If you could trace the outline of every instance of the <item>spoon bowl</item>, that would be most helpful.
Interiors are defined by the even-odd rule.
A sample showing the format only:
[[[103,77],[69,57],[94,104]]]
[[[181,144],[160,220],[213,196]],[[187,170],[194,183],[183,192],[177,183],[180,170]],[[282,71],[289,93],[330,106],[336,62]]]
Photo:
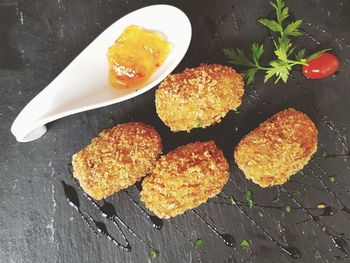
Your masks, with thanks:
[[[60,118],[76,113],[117,103],[137,96],[147,91],[158,84],[175,69],[185,55],[190,43],[192,31],[189,19],[182,11],[175,7],[168,5],[154,5],[139,9],[121,18],[105,30],[68,65],[52,82],[33,99],[29,102],[16,118],[11,128],[13,134],[19,142],[26,142],[38,139],[47,131],[46,124]],[[172,44],[172,49],[164,62],[150,78],[141,86],[136,88],[118,89],[111,87],[108,78],[109,67],[107,56],[107,50],[124,30],[128,25],[138,25],[145,29],[157,31],[163,34],[168,42]]]

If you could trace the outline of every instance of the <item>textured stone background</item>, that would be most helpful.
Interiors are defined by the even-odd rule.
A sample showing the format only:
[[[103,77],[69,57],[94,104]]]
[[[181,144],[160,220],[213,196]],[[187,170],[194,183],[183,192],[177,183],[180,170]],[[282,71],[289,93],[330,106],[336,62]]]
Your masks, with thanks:
[[[337,155],[349,152],[346,139],[349,134],[349,108],[350,2],[338,0],[287,1],[295,17],[304,19],[303,28],[307,34],[297,39],[297,44],[313,51],[330,47],[342,63],[337,75],[322,80],[314,81],[305,79],[297,69],[286,85],[261,84],[261,75],[252,87],[248,87],[238,114],[230,113],[221,123],[202,131],[173,134],[164,126],[155,113],[154,89],[134,99],[111,106],[74,115],[51,123],[47,134],[37,141],[26,143],[17,143],[9,130],[14,119],[24,106],[73,60],[75,56],[108,26],[122,16],[136,9],[155,3],[168,3],[179,7],[190,17],[193,28],[193,39],[188,53],[176,71],[205,62],[225,63],[220,48],[232,46],[246,49],[252,41],[259,40],[268,45],[268,32],[255,21],[269,14],[271,8],[266,1],[211,0],[156,1],[134,0],[124,1],[62,0],[32,1],[0,0],[0,146],[0,262],[9,262],[206,262],[334,262],[336,256],[345,257],[319,225],[313,221],[282,191],[279,202],[272,203],[280,188],[261,189],[244,178],[233,165],[232,152],[240,138],[264,120],[285,107],[294,107],[308,114],[315,122],[320,132],[319,147]],[[231,178],[236,184],[228,183],[223,191],[235,196],[237,200],[244,200],[243,192],[250,189],[257,204],[253,209],[243,205],[242,209],[280,243],[298,248],[302,255],[300,259],[294,260],[279,249],[236,207],[208,203],[195,210],[199,213],[205,212],[221,233],[231,233],[236,241],[236,250],[228,246],[190,211],[165,223],[159,232],[122,191],[107,200],[115,205],[119,216],[143,238],[160,251],[160,255],[151,261],[148,249],[130,234],[126,232],[133,248],[130,253],[122,251],[104,237],[99,238],[91,231],[65,199],[61,179],[73,185],[67,169],[72,154],[88,143],[102,129],[130,120],[129,117],[155,126],[163,138],[165,153],[178,146],[192,141],[214,139],[231,163]],[[336,208],[334,215],[319,219],[336,234],[344,233],[344,240],[350,237],[349,214],[340,210],[339,198],[349,208],[349,158],[318,158],[284,186],[290,192],[298,190],[302,194],[295,198],[307,208],[314,208],[321,202]],[[99,220],[103,220],[89,202],[80,194],[82,208]],[[251,249],[245,252],[238,245],[243,238],[251,241]],[[192,244],[198,237],[205,241],[200,250],[196,250]],[[325,191],[320,179],[326,183],[336,196]],[[105,221],[109,230],[118,237],[111,224]],[[323,210],[309,209],[312,214],[322,214]],[[282,207],[282,209],[262,208],[257,205]],[[292,212],[288,213],[283,209],[287,205],[292,205]],[[138,200],[137,191],[131,187],[131,194]],[[331,183],[327,177],[335,175],[336,183]],[[259,211],[265,214],[263,220],[258,217]],[[328,175],[322,172],[315,163],[324,169]]]

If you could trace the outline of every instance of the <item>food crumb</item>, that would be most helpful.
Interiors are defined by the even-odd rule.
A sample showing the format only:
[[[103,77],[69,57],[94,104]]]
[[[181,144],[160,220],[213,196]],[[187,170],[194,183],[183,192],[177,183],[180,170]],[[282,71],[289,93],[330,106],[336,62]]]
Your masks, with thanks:
[[[287,212],[291,212],[291,206],[289,205],[287,205],[285,209]]]
[[[231,200],[231,204],[234,205],[238,204],[237,203],[232,195],[230,199]]]
[[[324,209],[326,206],[323,204],[318,204],[317,207],[319,209]]]

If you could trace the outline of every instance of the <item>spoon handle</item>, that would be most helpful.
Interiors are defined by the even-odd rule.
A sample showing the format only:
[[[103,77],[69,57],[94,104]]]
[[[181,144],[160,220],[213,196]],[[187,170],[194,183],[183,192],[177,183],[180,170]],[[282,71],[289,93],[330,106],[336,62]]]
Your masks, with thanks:
[[[30,101],[20,113],[15,120],[11,128],[11,133],[15,136],[17,141],[22,142],[27,142],[35,140],[39,138],[47,132],[46,124],[47,122],[44,116],[45,112],[49,105],[49,99],[50,95],[45,88],[43,91],[38,94],[35,98]]]

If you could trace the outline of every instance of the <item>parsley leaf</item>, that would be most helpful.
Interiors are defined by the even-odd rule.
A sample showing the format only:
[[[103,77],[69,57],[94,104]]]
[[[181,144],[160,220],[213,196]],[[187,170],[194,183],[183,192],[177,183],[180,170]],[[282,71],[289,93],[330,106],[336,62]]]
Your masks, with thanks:
[[[152,248],[151,254],[151,258],[156,258],[158,256],[159,252],[153,249]]]
[[[195,248],[199,249],[201,246],[202,248],[202,246],[204,242],[202,239],[197,239],[195,242]]]
[[[294,190],[292,194],[295,198],[295,196],[299,196],[301,194],[300,191],[296,190],[295,192]]]
[[[234,205],[238,204],[237,203],[232,195],[230,199],[231,200],[231,204]]]
[[[272,31],[277,32],[281,32],[283,29],[279,23],[273,20],[267,19],[263,18],[265,19],[259,19],[258,22],[267,27]]]
[[[243,249],[249,249],[250,248],[250,244],[249,241],[245,240],[242,240],[240,243],[240,247]]]
[[[306,49],[304,49],[306,48],[302,49],[296,53],[295,58],[297,61],[302,61],[304,59],[304,62],[306,62],[306,58],[305,60],[304,58]]]
[[[254,204],[253,201],[252,197],[252,193],[249,191],[247,191],[245,195],[245,198],[248,203],[250,208],[252,208]]]
[[[260,64],[259,63],[260,58],[264,51],[264,47],[263,44],[259,45],[258,43],[253,43],[251,47],[252,52],[253,60],[256,65]]]
[[[254,67],[254,65],[245,55],[243,50],[236,48],[226,48],[228,49],[223,49],[224,54],[228,60],[228,62],[232,64],[250,67]]]
[[[275,203],[279,201],[280,200],[280,196],[278,194],[275,198],[274,196],[273,202]]]
[[[333,183],[334,183],[336,179],[335,176],[331,176],[327,178],[329,179],[329,181]]]
[[[285,209],[287,212],[291,212],[291,206],[289,205],[288,204],[285,208]]]
[[[302,19],[301,21],[300,19],[290,23],[284,30],[283,34],[286,36],[299,36],[303,34],[298,30],[302,23]]]
[[[283,0],[275,0],[276,3],[270,2],[270,5],[274,7],[276,11],[276,14],[277,20],[280,24],[281,23],[288,17],[288,7],[285,7]]]
[[[258,70],[259,69],[254,68],[250,68],[246,70],[244,74],[244,79],[246,80],[246,84],[249,85],[253,83],[254,81],[255,75]]]

